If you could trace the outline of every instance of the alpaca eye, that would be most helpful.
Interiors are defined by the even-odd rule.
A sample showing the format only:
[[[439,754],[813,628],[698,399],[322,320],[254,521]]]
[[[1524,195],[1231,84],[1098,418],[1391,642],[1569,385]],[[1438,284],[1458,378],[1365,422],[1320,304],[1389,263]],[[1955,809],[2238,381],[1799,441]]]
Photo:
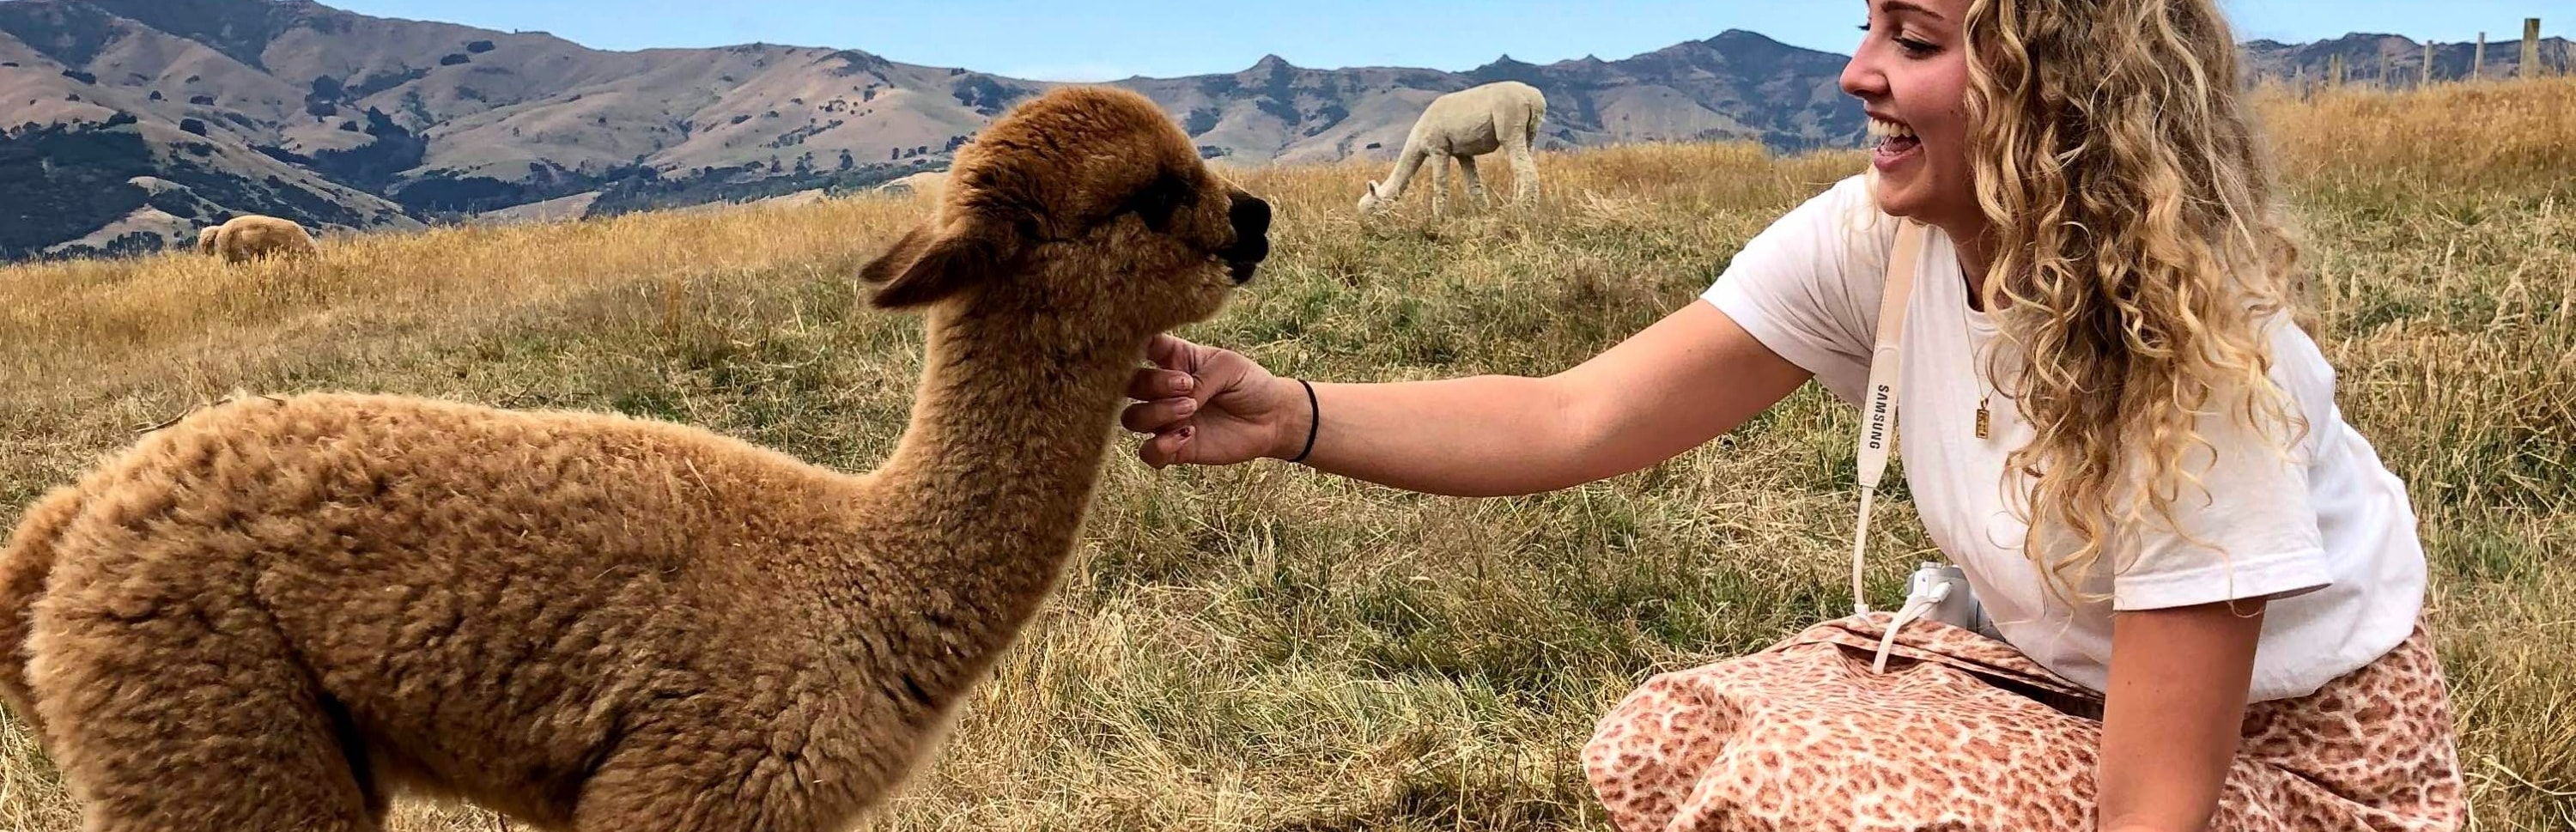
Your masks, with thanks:
[[[1135,212],[1151,231],[1159,233],[1167,232],[1176,213],[1196,201],[1197,192],[1186,180],[1174,173],[1167,171],[1133,195],[1122,205],[1118,213]]]

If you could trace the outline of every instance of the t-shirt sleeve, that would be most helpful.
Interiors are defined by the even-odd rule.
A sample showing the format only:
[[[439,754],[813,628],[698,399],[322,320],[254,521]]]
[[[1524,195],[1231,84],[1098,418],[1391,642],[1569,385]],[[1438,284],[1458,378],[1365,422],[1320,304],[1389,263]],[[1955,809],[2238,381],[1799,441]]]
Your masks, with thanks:
[[[1869,358],[1876,325],[1878,295],[1895,226],[1876,210],[1862,178],[1853,177],[1799,206],[1751,239],[1702,296],[1772,351],[1811,373],[1828,389],[1848,401],[1859,403],[1867,381]]]
[[[2333,584],[2317,513],[2311,502],[2307,464],[2314,442],[2275,425],[2259,429],[2239,423],[2232,412],[2203,416],[2197,428],[2210,444],[2185,456],[2184,470],[2201,481],[2197,487],[2186,482],[2174,500],[2170,527],[2150,515],[2140,526],[2139,545],[2131,561],[2113,575],[2113,609],[2119,611],[2161,609],[2234,600],[2291,597]],[[2307,396],[2292,388],[2292,414],[2301,413]]]

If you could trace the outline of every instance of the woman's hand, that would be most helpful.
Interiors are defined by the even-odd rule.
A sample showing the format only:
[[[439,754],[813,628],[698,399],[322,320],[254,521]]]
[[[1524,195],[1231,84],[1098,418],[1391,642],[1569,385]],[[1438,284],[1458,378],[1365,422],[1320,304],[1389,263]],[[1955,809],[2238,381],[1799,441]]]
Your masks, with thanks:
[[[1304,388],[1295,381],[1275,376],[1245,356],[1232,351],[1198,345],[1170,335],[1158,335],[1148,345],[1145,358],[1156,366],[1137,370],[1126,393],[1137,402],[1126,407],[1120,423],[1128,430],[1152,435],[1139,449],[1140,459],[1157,469],[1175,464],[1230,465],[1262,457],[1293,457],[1303,449],[1310,415]]]

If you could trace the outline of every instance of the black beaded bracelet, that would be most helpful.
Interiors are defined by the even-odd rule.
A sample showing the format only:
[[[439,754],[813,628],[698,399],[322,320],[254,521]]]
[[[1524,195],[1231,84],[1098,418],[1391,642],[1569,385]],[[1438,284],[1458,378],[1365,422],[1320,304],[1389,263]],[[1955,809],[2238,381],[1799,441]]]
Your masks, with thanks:
[[[1315,393],[1310,383],[1302,379],[1297,380],[1304,387],[1310,403],[1310,419],[1309,430],[1304,449],[1296,456],[1285,461],[1289,463],[1300,463],[1310,455],[1314,446],[1320,422],[1320,410]]]

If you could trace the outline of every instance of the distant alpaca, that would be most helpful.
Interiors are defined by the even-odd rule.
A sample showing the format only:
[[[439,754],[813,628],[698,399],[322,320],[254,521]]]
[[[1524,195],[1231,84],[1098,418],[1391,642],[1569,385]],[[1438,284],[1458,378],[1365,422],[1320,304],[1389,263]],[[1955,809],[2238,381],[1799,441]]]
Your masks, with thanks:
[[[901,443],[877,471],[854,477],[689,426],[585,412],[521,412],[377,394],[246,398],[189,417],[34,505],[0,556],[0,694],[36,726],[93,832],[379,830],[391,795],[407,789],[458,796],[546,829],[821,832],[851,828],[940,741],[957,705],[1039,608],[1073,551],[1131,374],[1152,334],[1213,315],[1266,255],[1269,206],[1209,172],[1180,128],[1149,100],[1128,91],[1070,86],[1023,104],[963,151],[936,214],[863,268],[878,307],[926,309],[926,369]]]
[[[1528,204],[1536,198],[1539,182],[1532,149],[1547,106],[1540,90],[1522,82],[1500,81],[1446,94],[1435,99],[1415,123],[1384,187],[1372,180],[1357,206],[1362,215],[1384,210],[1402,197],[1416,172],[1428,160],[1431,165],[1433,215],[1444,215],[1448,191],[1445,176],[1449,160],[1455,159],[1464,177],[1472,203],[1479,208],[1489,203],[1473,157],[1503,151],[1513,169],[1516,204]]]
[[[263,215],[245,214],[234,218],[218,226],[201,229],[196,243],[200,254],[218,254],[229,264],[270,256],[309,256],[316,253],[316,246],[311,236],[298,224],[288,220]]]
[[[947,179],[948,175],[945,170],[913,173],[878,185],[874,190],[891,195],[924,194],[934,196],[939,194]]]

